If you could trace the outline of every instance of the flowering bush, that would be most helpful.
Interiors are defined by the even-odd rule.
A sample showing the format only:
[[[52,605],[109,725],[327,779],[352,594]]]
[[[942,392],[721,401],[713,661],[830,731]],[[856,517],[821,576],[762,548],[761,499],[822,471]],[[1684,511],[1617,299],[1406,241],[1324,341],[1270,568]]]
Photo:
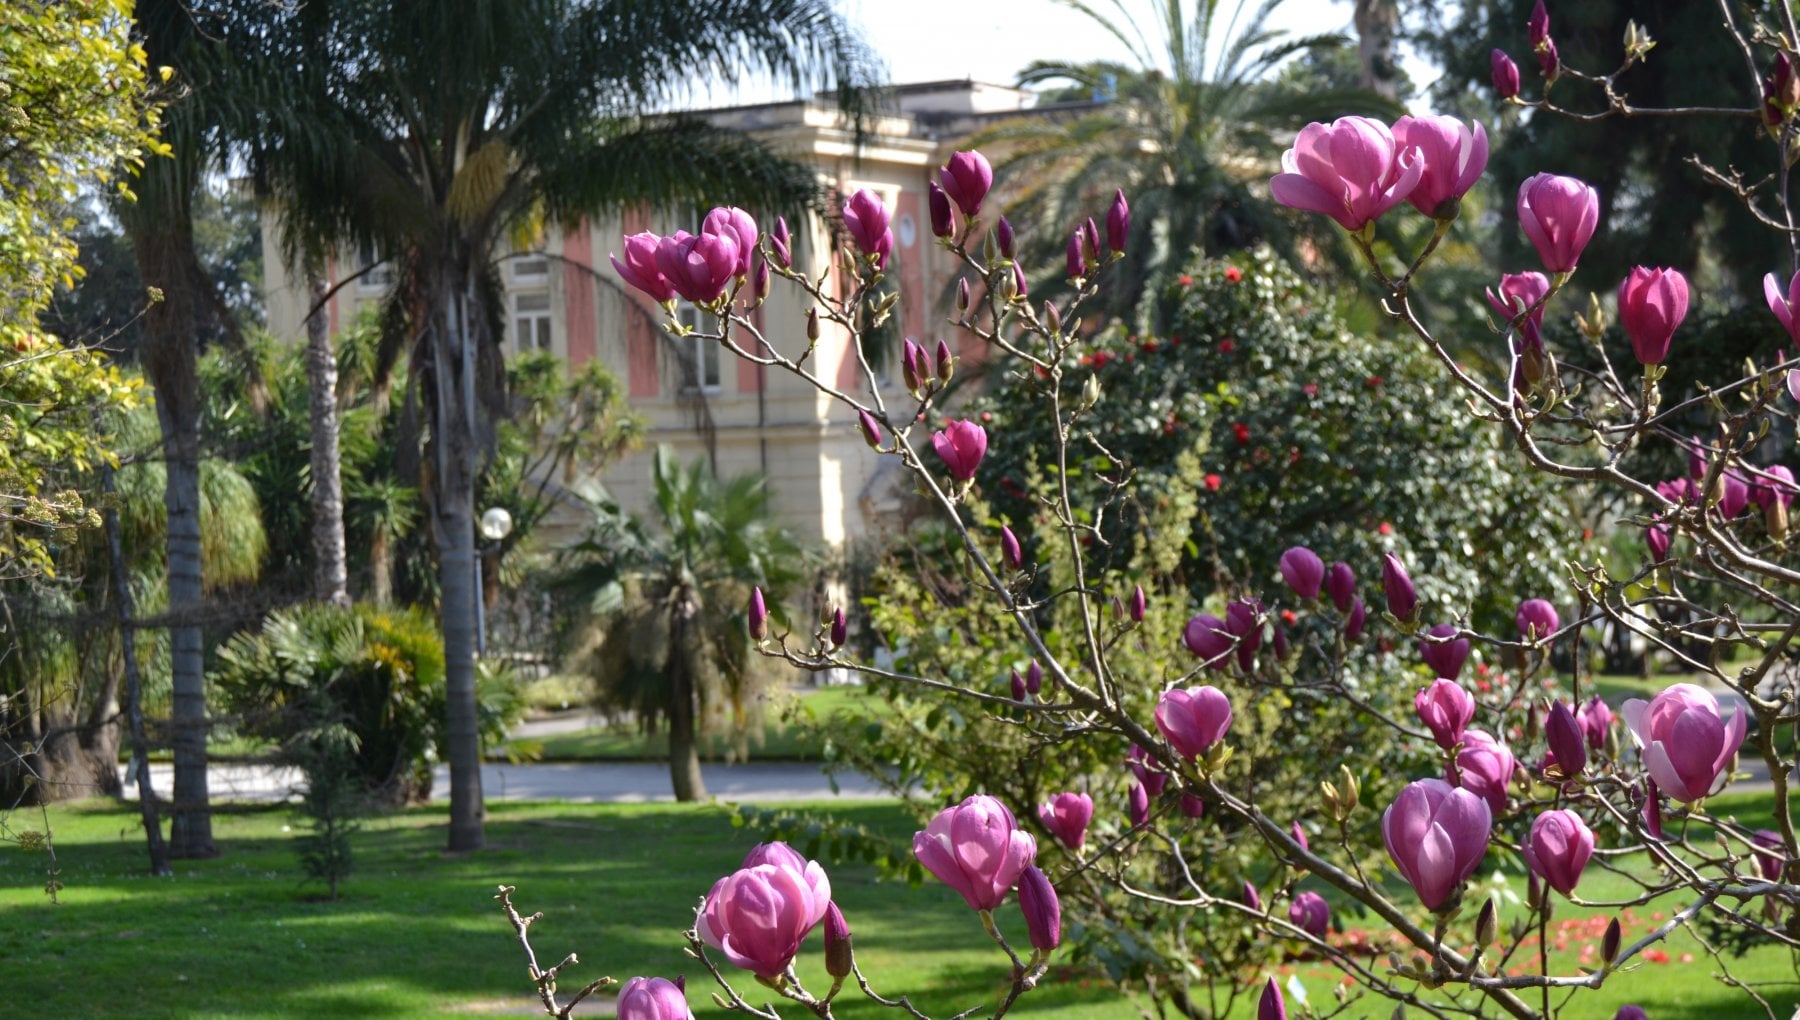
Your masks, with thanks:
[[[1341,998],[1379,996],[1431,1015],[1592,1015],[1585,996],[1640,960],[1668,959],[1660,944],[1682,925],[1710,922],[1766,943],[1800,948],[1796,838],[1786,790],[1792,763],[1773,734],[1800,721],[1794,677],[1772,670],[1800,631],[1799,574],[1785,559],[1792,477],[1748,456],[1800,398],[1800,364],[1774,345],[1747,366],[1712,364],[1701,395],[1664,391],[1669,366],[1704,357],[1683,332],[1689,286],[1677,270],[1649,265],[1592,288],[1615,293],[1632,360],[1605,356],[1606,315],[1594,301],[1571,348],[1545,334],[1538,315],[1559,308],[1598,219],[1598,193],[1582,180],[1540,172],[1518,190],[1518,219],[1540,262],[1493,291],[1506,371],[1491,373],[1451,358],[1411,293],[1485,163],[1486,131],[1433,116],[1392,126],[1350,116],[1302,130],[1270,187],[1279,201],[1339,222],[1387,296],[1385,306],[1437,368],[1433,388],[1530,470],[1629,500],[1623,527],[1645,536],[1635,562],[1606,564],[1569,550],[1559,584],[1528,592],[1497,619],[1446,618],[1457,604],[1433,593],[1459,549],[1423,556],[1396,532],[1375,567],[1327,528],[1314,548],[1279,531],[1254,544],[1249,573],[1219,569],[1207,604],[1167,579],[1225,478],[1187,449],[1166,462],[1115,451],[1102,409],[1119,398],[1093,366],[1105,349],[1073,326],[1126,247],[1130,208],[1119,194],[1096,226],[1075,227],[1065,259],[1074,297],[1059,306],[1028,301],[1009,228],[979,213],[991,177],[979,153],[957,154],[932,199],[932,230],[966,268],[957,318],[1035,391],[1033,412],[991,422],[946,418],[939,405],[953,365],[943,344],[908,343],[899,393],[861,362],[854,387],[820,373],[815,354],[884,318],[871,303],[893,244],[887,208],[867,191],[844,203],[843,288],[794,270],[785,223],[764,236],[730,209],[714,213],[694,236],[628,239],[627,281],[661,301],[670,286],[714,315],[701,335],[743,358],[802,377],[843,406],[842,421],[911,473],[942,523],[928,583],[940,599],[877,609],[889,635],[925,639],[890,669],[853,661],[835,613],[811,629],[778,630],[757,598],[748,622],[762,652],[808,669],[852,668],[973,719],[962,743],[993,763],[966,798],[935,815],[912,843],[918,864],[959,893],[994,942],[1005,984],[996,1019],[1046,979],[1066,917],[1110,917],[1115,927],[1084,940],[1111,967],[1128,939],[1158,961],[1129,960],[1190,1014],[1227,1011],[1235,997],[1257,995],[1259,1019],[1288,1014],[1270,965],[1294,951],[1342,969]],[[879,1004],[923,1015],[861,973],[823,868],[786,846],[765,845],[703,898],[687,946],[717,980],[720,1005],[769,1020],[777,1009],[747,1001],[725,965],[744,970],[778,997],[826,1020],[847,981]],[[1610,710],[1574,681],[1569,700],[1540,700],[1557,650],[1600,623],[1632,631],[1734,701],[1689,682]],[[1583,904],[1582,880],[1596,856],[1642,894],[1595,906],[1623,909],[1678,894],[1682,907],[1628,944],[1615,916],[1585,966],[1555,974],[1546,947],[1556,897]],[[1706,810],[1750,735],[1774,786],[1775,829],[1751,831]],[[763,296],[774,277],[804,290],[816,307],[805,341],[765,336],[734,302]],[[1562,61],[1542,2],[1527,26],[1543,86],[1562,79],[1599,86],[1612,117],[1636,114],[1612,75],[1590,75]],[[1039,478],[1030,514],[999,521],[990,502],[1006,482],[989,452],[1028,435]],[[1372,645],[1452,673],[1386,692],[1352,681]],[[1498,904],[1473,877],[1509,857],[1533,875],[1527,909],[1503,928]],[[1386,259],[1372,241],[1381,217],[1418,215],[1433,220],[1433,237],[1406,262]],[[1752,81],[1784,171],[1797,110],[1779,74]],[[1679,478],[1636,477],[1622,466],[1627,451],[1651,445],[1681,450],[1690,466]],[[804,988],[790,963],[821,926],[830,989]],[[633,985],[633,1015],[679,1017],[684,1007],[661,986]],[[1310,750],[1313,786],[1261,759],[1274,746]],[[1525,97],[1515,62],[1495,58],[1495,82],[1510,102],[1558,110]],[[993,911],[1017,896],[1030,949],[1007,941]],[[566,1016],[555,980],[572,960],[532,972],[548,1011]],[[1791,327],[1793,282],[1779,273],[1768,289],[1774,318]],[[1380,928],[1379,935],[1333,939],[1333,919],[1350,911]],[[1506,566],[1467,548],[1459,565],[1504,584]],[[1642,61],[1652,42],[1633,25],[1620,71]],[[1470,648],[1509,666],[1461,677]],[[1431,437],[1414,437],[1416,463],[1383,469],[1421,474]],[[1254,426],[1233,421],[1226,444],[1258,442]],[[1698,412],[1709,419],[1698,435],[1668,427]],[[529,951],[528,926],[501,890],[508,915]],[[1715,955],[1725,984],[1756,995]],[[1745,52],[1772,45],[1761,31],[1741,37]],[[1755,663],[1729,672],[1717,664],[1742,652]],[[1125,505],[1145,508],[1123,528],[1114,519]],[[1786,201],[1743,184],[1751,203]],[[1729,603],[1698,600],[1700,591],[1730,591]],[[1258,274],[1219,273],[1233,287]],[[737,256],[752,236],[760,259]]]

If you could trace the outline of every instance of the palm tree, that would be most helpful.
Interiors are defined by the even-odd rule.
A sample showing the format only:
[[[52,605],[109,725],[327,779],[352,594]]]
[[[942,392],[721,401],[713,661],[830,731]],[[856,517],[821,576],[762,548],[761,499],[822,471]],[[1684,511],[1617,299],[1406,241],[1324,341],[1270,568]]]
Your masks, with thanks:
[[[720,483],[700,460],[684,470],[665,445],[653,457],[654,506],[660,531],[653,532],[596,491],[587,496],[594,518],[589,536],[565,555],[571,567],[562,583],[566,590],[589,601],[597,626],[597,640],[580,656],[585,670],[596,679],[602,704],[633,710],[646,725],[667,720],[672,784],[676,800],[691,801],[705,797],[696,738],[712,709],[727,709],[740,730],[752,698],[751,646],[743,615],[752,586],[762,586],[773,609],[801,575],[802,553],[790,535],[772,522],[770,493],[763,478],[751,474]]]
[[[646,114],[678,105],[700,76],[735,82],[763,74],[799,87],[834,84],[846,105],[856,107],[874,64],[828,0],[543,0],[394,3],[389,0],[311,0],[276,11],[270,65],[290,69],[286,82],[259,102],[262,123],[250,161],[292,235],[327,250],[356,243],[386,254],[397,280],[385,320],[390,357],[409,347],[408,399],[418,401],[429,437],[424,485],[438,561],[447,674],[452,850],[481,846],[482,822],[474,669],[473,501],[480,464],[493,439],[493,420],[505,409],[497,261],[514,231],[533,222],[575,223],[582,217],[644,204],[661,206],[722,200],[784,208],[802,208],[818,190],[813,174],[740,137],[687,118]]]
[[[1243,248],[1264,239],[1285,240],[1289,230],[1267,199],[1264,184],[1293,129],[1309,121],[1363,111],[1388,116],[1399,112],[1392,103],[1362,91],[1301,91],[1283,88],[1269,79],[1283,61],[1344,43],[1335,34],[1291,39],[1266,24],[1282,0],[1267,0],[1255,8],[1205,0],[1154,0],[1154,24],[1142,26],[1123,12],[1116,21],[1083,0],[1061,0],[1087,16],[1131,53],[1134,64],[1035,62],[1019,74],[1020,86],[1065,85],[1050,97],[1071,102],[1061,116],[1053,106],[982,132],[973,141],[1003,154],[996,171],[1010,187],[1009,217],[1037,241],[1035,265],[1053,265],[1061,278],[1061,246],[1089,209],[1102,208],[1115,187],[1130,197],[1134,226],[1122,282],[1105,294],[1105,310],[1118,318],[1132,315],[1146,293],[1160,293],[1196,247],[1212,254]],[[1161,326],[1169,308],[1159,300],[1151,324]]]

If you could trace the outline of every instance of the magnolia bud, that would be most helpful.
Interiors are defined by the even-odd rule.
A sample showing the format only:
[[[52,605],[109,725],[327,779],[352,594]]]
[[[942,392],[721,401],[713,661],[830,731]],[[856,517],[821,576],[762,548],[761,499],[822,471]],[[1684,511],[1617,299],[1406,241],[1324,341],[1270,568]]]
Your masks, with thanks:
[[[954,230],[954,221],[950,201],[947,195],[936,182],[930,182],[928,186],[928,205],[931,228],[934,235],[941,238],[950,237]]]
[[[1043,307],[1042,321],[1046,330],[1053,336],[1061,333],[1062,325],[1059,310],[1053,301],[1046,301]]]
[[[1787,504],[1779,497],[1770,501],[1765,510],[1765,526],[1771,538],[1778,542],[1783,541],[1789,528],[1789,518]]]
[[[840,607],[835,610],[830,627],[830,642],[835,647],[840,647],[845,644],[847,637],[847,619],[844,608]]]
[[[1257,889],[1246,879],[1242,887],[1241,901],[1250,909],[1259,913],[1262,909],[1262,904]]]
[[[1115,255],[1124,254],[1130,225],[1130,216],[1128,204],[1122,190],[1115,190],[1115,195],[1106,215],[1108,247]]]
[[[1607,326],[1607,318],[1596,293],[1590,291],[1587,314],[1583,315],[1578,313],[1576,317],[1576,323],[1579,331],[1590,340],[1599,340],[1605,333]]]
[[[828,975],[836,979],[843,979],[853,971],[852,935],[843,916],[835,902],[830,902],[824,920],[825,967]]]
[[[1601,958],[1605,964],[1610,965],[1617,959],[1621,946],[1622,931],[1618,918],[1614,917],[1610,920],[1603,936],[1601,951]]]
[[[1129,606],[1129,612],[1131,619],[1135,622],[1143,622],[1147,607],[1147,598],[1142,587],[1138,584],[1134,590]]]
[[[921,364],[923,352],[911,338],[903,340],[902,363],[903,381],[908,391],[916,396],[921,388],[925,372]]]
[[[1298,845],[1302,852],[1310,852],[1309,843],[1304,829],[1297,819],[1292,825],[1291,830],[1291,837]]]
[[[1646,30],[1634,20],[1628,20],[1624,38],[1624,47],[1627,57],[1633,59],[1640,59],[1657,44]]]
[[[1084,407],[1091,407],[1097,404],[1101,396],[1101,386],[1097,375],[1089,375],[1084,383],[1082,401]]]
[[[1040,664],[1034,658],[1028,667],[1025,677],[1026,690],[1035,695],[1039,693],[1041,689],[1044,673]]]
[[[954,373],[955,360],[946,341],[939,339],[936,346],[936,357],[937,361],[936,372],[940,383],[948,385]]]
[[[1149,813],[1149,798],[1144,786],[1140,783],[1133,783],[1129,791],[1128,808],[1128,815],[1131,826],[1135,828],[1143,825],[1148,821]]]
[[[1484,903],[1478,915],[1476,926],[1476,944],[1479,949],[1484,949],[1495,941],[1498,933],[1495,900],[1490,896]]]
[[[767,609],[763,593],[759,587],[753,587],[747,612],[747,624],[750,636],[755,640],[761,641],[767,634]]]
[[[1196,795],[1184,793],[1178,799],[1179,808],[1186,817],[1197,819],[1203,817],[1205,806],[1204,801]]]
[[[1090,216],[1084,223],[1081,231],[1084,253],[1087,260],[1098,262],[1100,254],[1100,244],[1099,233],[1094,220]]]
[[[1001,530],[1000,541],[1003,558],[1013,569],[1018,570],[1022,565],[1022,547],[1016,536],[1009,527],[1003,526]]]
[[[758,258],[752,279],[752,295],[755,302],[760,305],[768,295],[770,283],[770,271],[766,260]]]
[[[1082,234],[1078,231],[1071,235],[1066,247],[1066,275],[1073,280],[1084,278],[1087,272],[1087,268],[1083,252]]]
[[[1002,216],[998,222],[996,233],[996,240],[1000,256],[1011,261],[1014,256],[1014,231],[1006,217]]]
[[[809,310],[807,315],[806,334],[809,341],[817,341],[821,335],[819,314],[816,307]]]
[[[1024,702],[1027,692],[1025,680],[1016,669],[1010,672],[1010,689],[1013,700],[1020,702]]]
[[[791,268],[791,242],[789,228],[784,217],[778,217],[775,229],[768,236],[772,252],[778,264],[785,268]]]
[[[878,422],[868,410],[858,410],[858,425],[865,441],[872,449],[879,449],[884,437]]]
[[[971,298],[970,288],[966,278],[959,278],[955,302],[955,306],[959,315],[965,315],[970,308]]]
[[[1018,298],[1022,299],[1028,296],[1029,291],[1026,279],[1021,267],[1016,263],[1012,266],[1013,284],[1013,294]]]
[[[1060,942],[1062,931],[1060,904],[1057,893],[1041,869],[1033,863],[1025,867],[1018,880],[1018,902],[1026,922],[1030,944],[1040,953],[1047,953],[1056,948]]]

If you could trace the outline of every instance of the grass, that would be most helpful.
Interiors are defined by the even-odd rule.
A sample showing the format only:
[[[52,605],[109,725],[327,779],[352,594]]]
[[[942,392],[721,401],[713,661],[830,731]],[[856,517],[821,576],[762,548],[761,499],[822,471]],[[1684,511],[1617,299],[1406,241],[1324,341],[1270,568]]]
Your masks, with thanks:
[[[795,713],[820,721],[839,715],[871,719],[883,713],[885,703],[859,686],[839,686],[778,693],[762,707],[762,724],[750,734],[746,749],[749,761],[819,761],[826,751],[817,735],[790,722]],[[552,761],[664,760],[668,757],[666,733],[643,734],[635,724],[625,723],[512,742],[495,753],[501,755]],[[702,756],[710,760],[728,760],[736,758],[738,747],[729,735],[717,734],[702,737]]]
[[[698,1016],[723,1016],[708,1000],[706,974],[681,954],[678,934],[695,899],[738,861],[754,839],[717,806],[498,804],[491,809],[487,852],[453,857],[442,852],[444,811],[424,808],[373,821],[356,837],[357,869],[339,902],[319,902],[299,881],[287,811],[272,810],[214,816],[224,857],[178,864],[174,879],[147,879],[134,814],[108,802],[54,808],[51,818],[66,887],[54,905],[42,893],[44,855],[0,852],[0,944],[9,1002],[30,1003],[36,1015],[153,1018],[340,1016],[397,1018],[529,1013],[533,1004],[518,950],[491,897],[496,883],[517,884],[520,908],[546,914],[533,933],[541,958],[581,954],[568,986],[598,975],[686,974]],[[934,1017],[996,1000],[1006,971],[957,896],[933,881],[918,889],[878,881],[867,867],[832,866],[834,894],[854,929],[859,959],[879,990],[910,994]],[[1659,1020],[1745,1016],[1742,1000],[1710,979],[1713,963],[1689,935],[1679,933],[1664,946],[1667,957],[1618,975],[1567,1015],[1609,1017],[1620,1003],[1635,1000]],[[1065,1020],[1137,1017],[1137,1007],[1081,972],[1066,972],[1021,1002],[1020,1015]],[[1553,968],[1574,968],[1584,945],[1597,942],[1608,911],[1578,909],[1559,901],[1551,939]],[[816,808],[899,837],[911,829],[897,805],[833,805]],[[1794,981],[1787,954],[1765,947],[1732,964],[1733,972],[1751,981]],[[1315,1003],[1326,1002],[1339,975],[1329,968],[1300,963],[1295,972]],[[1712,810],[1764,824],[1769,802],[1753,797],[1717,797]],[[1580,892],[1595,899],[1625,893],[1625,881],[1591,868]],[[1671,905],[1659,902],[1626,914],[1632,934],[1656,924]],[[802,978],[816,988],[822,965],[816,936],[802,953]],[[847,1020],[894,1015],[853,999],[837,1012]],[[1391,1011],[1370,1000],[1345,1015],[1387,1017]],[[1000,910],[1001,927],[1017,935],[1020,926],[1015,907]],[[1783,1016],[1797,1001],[1790,987],[1772,999]],[[1252,1017],[1255,1004],[1247,999],[1234,1017]]]

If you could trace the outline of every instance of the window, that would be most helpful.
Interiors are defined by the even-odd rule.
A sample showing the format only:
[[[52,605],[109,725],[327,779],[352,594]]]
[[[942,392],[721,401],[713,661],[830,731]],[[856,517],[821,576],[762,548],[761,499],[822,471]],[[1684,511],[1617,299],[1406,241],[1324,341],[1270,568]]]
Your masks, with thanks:
[[[518,352],[547,351],[552,350],[552,320],[550,294],[540,291],[517,294],[514,299],[514,341]]]
[[[365,240],[359,243],[357,255],[357,270],[369,269],[358,278],[358,289],[364,291],[386,291],[393,283],[393,272],[391,264],[385,262],[373,242]]]
[[[695,380],[701,392],[717,392],[721,386],[720,345],[716,340],[697,337],[690,337],[678,341],[692,345],[689,352]],[[703,323],[703,316],[697,307],[682,301],[677,307],[676,317],[681,324],[695,330],[712,328],[712,324]],[[690,388],[684,380],[684,388]]]
[[[547,257],[542,254],[518,254],[509,260],[511,267],[511,278],[515,283],[523,285],[542,285],[547,281],[549,268]]]

